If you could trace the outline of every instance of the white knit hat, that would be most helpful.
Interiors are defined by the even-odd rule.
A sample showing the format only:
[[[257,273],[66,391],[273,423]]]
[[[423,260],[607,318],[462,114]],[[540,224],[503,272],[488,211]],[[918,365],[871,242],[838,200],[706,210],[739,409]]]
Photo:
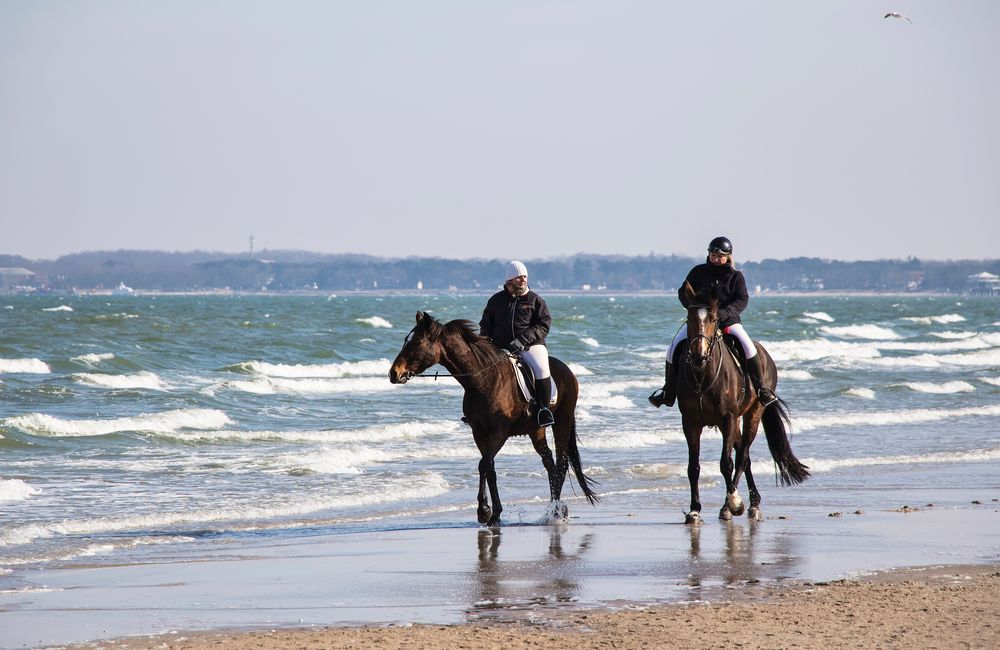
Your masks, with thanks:
[[[506,273],[506,282],[518,276],[527,276],[528,274],[527,270],[524,264],[517,260],[513,260],[508,263]]]

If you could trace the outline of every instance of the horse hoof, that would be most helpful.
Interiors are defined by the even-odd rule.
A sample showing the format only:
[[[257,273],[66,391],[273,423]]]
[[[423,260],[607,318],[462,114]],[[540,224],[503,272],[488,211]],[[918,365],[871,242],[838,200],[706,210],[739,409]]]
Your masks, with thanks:
[[[740,516],[744,514],[745,510],[745,506],[741,503],[735,510],[731,510],[731,511],[734,516]]]
[[[725,509],[726,507],[733,516],[741,516],[745,510],[745,503],[741,498],[738,493],[735,492],[727,495]]]
[[[751,521],[762,521],[763,517],[760,508],[753,506],[755,507],[751,507],[748,513],[748,519]]]
[[[500,528],[500,518],[498,514],[497,516],[491,517],[489,521],[486,525],[489,528]]]
[[[728,506],[724,506],[720,509],[719,518],[720,520],[729,521],[733,519],[733,515],[730,511]]]
[[[685,519],[685,524],[690,525],[700,525],[702,522],[702,518],[698,512],[693,511],[686,514]]]
[[[492,510],[489,506],[479,508],[477,512],[478,522],[481,524],[487,524],[492,518]]]

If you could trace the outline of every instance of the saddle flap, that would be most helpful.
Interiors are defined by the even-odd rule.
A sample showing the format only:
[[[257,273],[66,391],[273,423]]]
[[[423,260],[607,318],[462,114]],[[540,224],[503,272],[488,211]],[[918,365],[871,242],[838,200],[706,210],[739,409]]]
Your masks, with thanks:
[[[523,397],[528,402],[534,401],[534,387],[535,379],[531,368],[526,364],[522,362],[519,356],[508,353],[508,359],[512,365],[517,382]],[[549,406],[553,406],[557,403],[558,395],[558,391],[557,382],[551,381],[551,396]]]

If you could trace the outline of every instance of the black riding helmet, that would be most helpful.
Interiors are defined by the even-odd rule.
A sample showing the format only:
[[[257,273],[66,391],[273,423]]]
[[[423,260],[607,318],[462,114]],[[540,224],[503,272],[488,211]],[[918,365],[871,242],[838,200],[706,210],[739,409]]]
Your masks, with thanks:
[[[728,238],[720,236],[715,238],[709,243],[708,248],[709,252],[721,253],[727,255],[732,255],[733,247],[731,242]]]

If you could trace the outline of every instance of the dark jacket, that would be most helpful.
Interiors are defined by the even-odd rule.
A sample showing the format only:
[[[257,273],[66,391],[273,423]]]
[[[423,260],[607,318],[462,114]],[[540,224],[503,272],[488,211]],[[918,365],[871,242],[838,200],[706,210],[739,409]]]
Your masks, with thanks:
[[[722,329],[741,322],[740,314],[745,310],[749,298],[745,280],[741,271],[737,270],[728,264],[716,265],[709,263],[704,263],[694,267],[687,276],[686,281],[691,284],[696,293],[707,290],[714,284],[717,288],[717,294],[719,302],[719,325]],[[678,293],[680,301],[686,309],[690,302],[685,295],[682,286]]]
[[[490,297],[484,310],[480,325],[480,334],[489,338],[498,347],[507,348],[515,337],[526,347],[543,343],[551,325],[551,317],[545,301],[537,294],[529,290],[524,296],[516,297],[503,289]]]

